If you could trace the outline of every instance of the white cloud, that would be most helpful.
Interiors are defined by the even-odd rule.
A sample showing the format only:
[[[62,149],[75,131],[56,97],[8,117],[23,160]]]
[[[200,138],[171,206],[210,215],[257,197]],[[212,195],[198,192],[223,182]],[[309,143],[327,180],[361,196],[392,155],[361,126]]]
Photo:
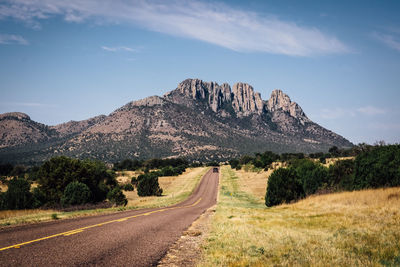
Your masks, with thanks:
[[[363,114],[368,115],[374,115],[385,114],[386,112],[386,111],[380,108],[379,108],[372,106],[364,106],[366,107],[361,107],[357,109],[357,111]]]
[[[104,50],[111,52],[125,51],[128,52],[137,52],[137,50],[129,47],[123,46],[111,47],[105,46],[100,47]]]
[[[324,33],[314,27],[302,26],[289,21],[285,21],[273,16],[262,16],[254,12],[237,10],[224,4],[184,0],[158,1],[136,0],[131,1],[119,0],[110,1],[104,0],[88,0],[84,1],[78,0],[61,1],[55,0],[6,0],[0,7],[0,19],[13,18],[21,20],[34,27],[40,27],[40,20],[55,16],[63,16],[65,20],[79,23],[91,19],[96,22],[105,23],[128,23],[135,24],[150,30],[176,36],[199,40],[241,52],[261,52],[294,56],[311,56],[320,54],[343,53],[349,52],[349,48],[335,37]]]
[[[34,102],[2,102],[0,105],[9,106],[29,107],[44,107],[53,108],[58,106],[53,104],[49,104]]]
[[[392,30],[392,34],[374,32],[370,35],[375,39],[389,47],[396,50],[400,52],[400,36],[399,32],[393,31]]]
[[[354,110],[338,107],[334,108],[325,108],[321,110],[320,117],[324,119],[337,119],[350,116],[352,117],[356,116],[356,112],[355,114]]]
[[[28,41],[21,36],[20,35],[8,34],[0,34],[0,44],[13,44],[24,45],[28,45],[29,43]]]
[[[386,113],[386,110],[377,107],[371,106],[364,106],[366,107],[354,108],[344,108],[340,107],[332,108],[325,108],[320,111],[319,117],[330,120],[339,119],[346,117],[355,117],[361,115],[373,116],[376,115],[381,115]]]

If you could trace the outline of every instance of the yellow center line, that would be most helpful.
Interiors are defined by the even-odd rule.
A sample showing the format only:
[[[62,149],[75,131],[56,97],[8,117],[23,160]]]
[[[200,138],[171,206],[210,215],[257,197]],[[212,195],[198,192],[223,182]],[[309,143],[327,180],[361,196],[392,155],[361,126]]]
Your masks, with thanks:
[[[170,210],[177,209],[192,207],[196,206],[200,202],[202,198],[199,198],[196,202],[190,205],[188,205],[180,207],[175,207],[165,208],[141,214],[126,217],[97,224],[84,227],[52,235],[36,239],[21,243],[13,245],[6,247],[0,248],[0,252],[1,251],[13,248],[20,248],[21,246],[37,242],[44,240],[53,238],[61,236],[69,236],[71,235],[80,233],[87,229],[97,227],[116,222],[122,222],[127,220],[130,219],[142,216],[146,216],[151,214]]]
[[[82,230],[76,230],[78,231],[73,231],[69,233],[63,235],[66,236],[67,236],[75,234],[82,232],[84,231]]]

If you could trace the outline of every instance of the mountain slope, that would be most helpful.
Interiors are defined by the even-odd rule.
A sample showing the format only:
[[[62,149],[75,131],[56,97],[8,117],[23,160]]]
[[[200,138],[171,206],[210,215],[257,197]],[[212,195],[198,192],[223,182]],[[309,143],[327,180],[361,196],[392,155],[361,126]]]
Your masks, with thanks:
[[[187,79],[179,84],[176,89],[167,93],[163,97],[155,96],[128,103],[107,116],[99,116],[82,122],[71,122],[51,127],[43,126],[50,133],[45,136],[46,130],[40,131],[31,138],[5,142],[1,138],[0,161],[35,162],[41,161],[55,155],[65,155],[83,158],[95,158],[111,162],[132,157],[146,158],[155,157],[185,156],[191,159],[209,160],[214,159],[225,159],[242,154],[271,150],[277,152],[305,152],[326,151],[330,146],[347,147],[352,145],[349,141],[309,120],[299,105],[291,101],[289,97],[280,90],[274,90],[269,100],[265,101],[249,84],[237,83],[231,88],[227,83],[220,85],[214,82],[204,82],[198,79]],[[0,134],[8,134],[9,129],[0,122]],[[27,127],[21,125],[21,131]],[[34,122],[26,120],[27,124]]]

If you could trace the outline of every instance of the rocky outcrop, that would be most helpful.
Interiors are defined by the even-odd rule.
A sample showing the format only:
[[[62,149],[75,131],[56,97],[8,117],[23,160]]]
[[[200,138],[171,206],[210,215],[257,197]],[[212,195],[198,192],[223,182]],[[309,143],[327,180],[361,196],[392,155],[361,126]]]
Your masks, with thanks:
[[[301,107],[295,102],[292,102],[289,96],[278,89],[276,89],[271,93],[271,97],[270,98],[266,103],[267,109],[269,112],[273,112],[280,111],[287,112],[290,116],[299,120],[303,126],[306,122],[310,122],[310,121],[303,111]]]
[[[10,119],[21,120],[30,120],[30,118],[27,114],[19,112],[10,112],[8,113],[0,114],[0,120]]]
[[[264,104],[261,98],[260,93],[254,91],[253,87],[248,84],[244,83],[236,83],[233,87],[233,100],[232,105],[238,117],[248,116],[255,113],[260,114],[264,111]]]
[[[195,100],[205,100],[214,112],[218,112],[226,103],[231,103],[232,99],[230,86],[226,83],[219,85],[215,82],[204,82],[198,79],[188,79],[178,84],[177,90],[182,94],[189,97]]]

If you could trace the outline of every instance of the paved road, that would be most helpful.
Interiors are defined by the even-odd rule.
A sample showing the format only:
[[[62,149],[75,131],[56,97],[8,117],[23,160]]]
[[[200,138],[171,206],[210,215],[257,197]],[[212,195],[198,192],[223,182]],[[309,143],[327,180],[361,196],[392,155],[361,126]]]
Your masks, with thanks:
[[[185,201],[177,205],[166,208],[137,210],[99,216],[85,217],[76,219],[57,221],[7,228],[0,230],[0,266],[74,266],[78,265],[117,266],[153,266],[163,257],[168,249],[182,234],[185,229],[208,208],[216,203],[218,180],[218,173],[213,173],[211,168],[204,176],[193,194]]]

